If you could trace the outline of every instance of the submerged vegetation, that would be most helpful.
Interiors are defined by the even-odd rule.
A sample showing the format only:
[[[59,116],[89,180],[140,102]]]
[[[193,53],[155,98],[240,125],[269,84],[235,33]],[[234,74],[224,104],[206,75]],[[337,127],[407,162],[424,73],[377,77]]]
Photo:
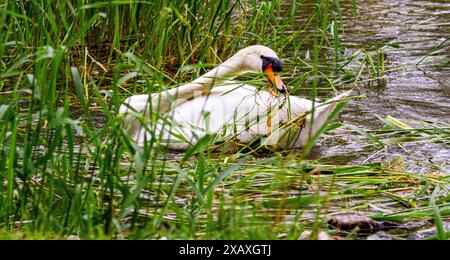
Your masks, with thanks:
[[[284,77],[291,94],[301,94],[313,99],[333,94],[361,83],[380,89],[385,87],[385,51],[400,47],[394,43],[377,44],[352,53],[342,44],[340,34],[345,32],[343,15],[339,0],[325,1],[213,1],[193,0],[131,1],[115,0],[103,2],[85,0],[71,1],[7,1],[0,2],[0,58],[0,238],[66,238],[72,235],[85,239],[119,238],[140,239],[297,239],[303,231],[312,231],[312,238],[316,238],[320,231],[330,232],[326,222],[334,213],[356,211],[365,213],[374,220],[414,224],[413,228],[436,226],[432,239],[450,238],[444,227],[450,213],[449,175],[444,175],[446,165],[433,165],[427,173],[407,171],[400,157],[387,162],[364,162],[359,165],[341,165],[313,160],[308,156],[313,143],[307,145],[303,150],[278,152],[256,147],[244,147],[235,153],[213,150],[210,135],[184,153],[177,153],[155,145],[159,141],[157,136],[144,149],[138,149],[123,130],[121,118],[116,116],[122,100],[133,94],[152,93],[178,86],[195,78],[244,47],[254,44],[267,45],[279,53],[285,64]],[[450,122],[410,122],[389,116],[380,118],[382,128],[375,130],[333,121],[328,123],[326,137],[342,143],[349,136],[357,136],[377,151],[411,142],[435,142],[448,146],[450,141]],[[243,77],[239,80],[262,86],[267,83],[264,77]],[[340,235],[353,239],[359,231],[353,230]],[[396,231],[393,237],[408,238],[408,232]],[[429,52],[417,66],[425,66]],[[297,19],[299,10],[306,14],[303,19]],[[358,1],[352,1],[356,13]],[[433,52],[438,52],[442,45],[437,45]]]

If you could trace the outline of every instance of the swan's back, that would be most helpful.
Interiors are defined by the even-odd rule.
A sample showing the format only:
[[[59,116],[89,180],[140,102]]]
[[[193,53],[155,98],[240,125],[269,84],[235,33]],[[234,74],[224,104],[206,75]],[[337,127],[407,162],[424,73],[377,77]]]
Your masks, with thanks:
[[[234,139],[243,143],[249,143],[260,137],[264,145],[285,148],[300,147],[306,143],[320,128],[334,109],[337,103],[321,106],[320,103],[315,103],[314,121],[312,126],[310,113],[313,103],[309,100],[293,96],[284,96],[276,97],[267,92],[245,84],[229,83],[222,86],[215,86],[208,95],[199,95],[190,100],[185,101],[174,107],[152,128],[153,136],[162,137],[162,143],[172,149],[185,150],[196,143],[199,139],[208,134],[214,134],[216,141],[227,141]],[[134,129],[133,137],[141,146],[152,137],[150,132],[141,127]],[[300,121],[291,128],[282,127],[287,123],[296,118]],[[337,101],[348,96],[351,90],[331,100]],[[295,136],[285,141],[286,131],[293,131]],[[134,107],[144,106],[140,104],[130,104]],[[141,101],[146,98],[141,97]]]
[[[184,135],[194,143],[196,138],[200,138],[207,133],[212,133],[217,135],[220,140],[221,135],[225,139],[233,135],[238,141],[246,143],[254,139],[258,136],[268,134],[269,130],[267,122],[269,112],[279,108],[281,101],[265,91],[260,91],[256,88],[248,85],[238,84],[226,84],[228,85],[214,87],[209,94],[197,97],[192,100],[183,103],[173,109],[171,115],[173,122],[177,123],[183,131]],[[279,115],[275,112],[271,119],[276,120]]]

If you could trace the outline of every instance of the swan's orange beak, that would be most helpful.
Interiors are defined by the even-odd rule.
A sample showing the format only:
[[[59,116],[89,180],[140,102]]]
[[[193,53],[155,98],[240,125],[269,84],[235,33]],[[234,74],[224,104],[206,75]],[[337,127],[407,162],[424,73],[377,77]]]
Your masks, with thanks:
[[[272,64],[269,64],[264,70],[267,76],[270,81],[281,93],[285,93],[287,90],[286,86],[283,83],[279,74],[278,73],[274,73],[272,66]]]

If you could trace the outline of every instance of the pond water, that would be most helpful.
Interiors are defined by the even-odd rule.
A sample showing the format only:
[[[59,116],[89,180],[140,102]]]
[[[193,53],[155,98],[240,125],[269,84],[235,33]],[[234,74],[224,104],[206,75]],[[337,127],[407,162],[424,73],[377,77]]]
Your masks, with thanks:
[[[374,50],[376,45],[397,44],[396,48],[383,48],[386,73],[383,86],[377,86],[376,82],[353,85],[344,87],[355,89],[357,94],[366,95],[363,99],[352,100],[340,118],[342,122],[373,130],[378,129],[384,125],[375,115],[385,118],[389,115],[409,122],[416,127],[421,127],[416,122],[425,121],[440,125],[450,123],[450,39],[450,2],[445,0],[427,1],[405,0],[390,0],[378,1],[370,0],[366,1],[358,1],[355,10],[352,1],[341,1],[344,32],[340,32],[340,45],[346,47],[350,53],[361,49]],[[311,158],[326,162],[341,164],[386,161],[401,157],[404,162],[405,169],[412,172],[439,172],[450,173],[450,149],[447,143],[411,142],[402,143],[402,147],[395,145],[384,148],[369,146],[358,136],[347,136],[345,142],[337,142],[332,138],[322,139],[312,152]],[[299,8],[298,17],[299,21],[304,21],[306,15],[303,8]],[[320,62],[332,64],[333,57],[331,53],[329,60]],[[283,6],[287,8],[290,3],[286,1]],[[419,62],[419,66],[414,66]]]

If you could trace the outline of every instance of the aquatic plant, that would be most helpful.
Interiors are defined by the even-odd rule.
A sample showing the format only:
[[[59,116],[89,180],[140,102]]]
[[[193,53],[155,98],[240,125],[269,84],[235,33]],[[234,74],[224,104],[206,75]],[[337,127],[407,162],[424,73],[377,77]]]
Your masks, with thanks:
[[[203,1],[199,0],[155,1],[15,1],[7,0],[0,3],[0,19],[2,26],[0,37],[0,181],[0,238],[65,238],[70,235],[86,238],[150,238],[271,239],[283,238],[296,239],[303,230],[323,230],[330,214],[344,210],[370,210],[382,207],[386,212],[372,215],[378,220],[441,219],[448,216],[448,177],[434,174],[410,175],[394,162],[344,166],[323,164],[307,159],[312,143],[303,150],[289,153],[269,152],[257,147],[245,146],[236,154],[213,151],[209,136],[184,153],[178,154],[156,145],[161,137],[156,136],[142,149],[138,149],[124,130],[121,119],[116,115],[122,100],[134,93],[151,93],[177,86],[198,76],[242,47],[254,44],[268,45],[279,53],[291,53],[284,58],[287,83],[294,94],[302,93],[313,99],[322,96],[329,96],[352,83],[384,78],[383,49],[359,51],[363,59],[357,54],[349,55],[339,40],[343,29],[340,1],[293,1],[288,5],[280,1]],[[398,120],[388,120],[390,128],[374,131],[353,127],[350,132],[365,137],[375,146],[398,144],[409,138],[424,141],[448,142],[448,126],[429,124],[421,128],[407,128]],[[325,68],[318,61],[332,52],[333,63]],[[303,22],[296,19],[298,9],[309,14]],[[338,128],[342,124],[330,122],[321,132]],[[260,77],[254,83],[262,86],[266,80]],[[448,234],[439,230],[438,238],[447,238]]]

